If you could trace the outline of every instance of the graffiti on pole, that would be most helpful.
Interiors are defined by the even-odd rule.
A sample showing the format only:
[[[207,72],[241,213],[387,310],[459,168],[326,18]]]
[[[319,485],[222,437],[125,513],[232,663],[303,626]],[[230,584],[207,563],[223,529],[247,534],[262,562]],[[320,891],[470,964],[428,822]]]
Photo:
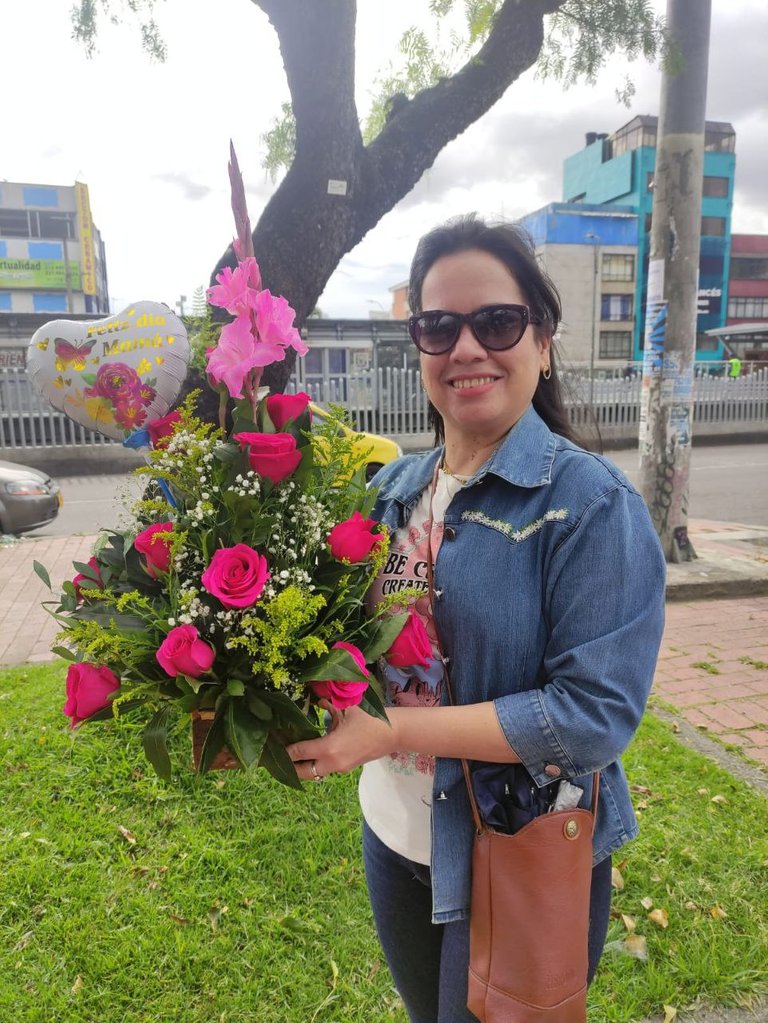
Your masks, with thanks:
[[[648,304],[647,310],[644,347],[643,376],[656,376],[662,372],[663,359],[666,337],[668,304],[665,300]]]

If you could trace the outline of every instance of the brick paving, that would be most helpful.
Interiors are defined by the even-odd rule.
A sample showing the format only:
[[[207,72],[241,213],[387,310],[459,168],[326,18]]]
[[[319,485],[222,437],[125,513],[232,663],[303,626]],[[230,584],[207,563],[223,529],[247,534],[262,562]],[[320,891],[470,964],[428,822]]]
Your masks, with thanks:
[[[691,724],[736,747],[750,759],[768,768],[768,596],[743,597],[668,603],[667,622],[654,685],[654,694],[677,709],[678,713]]]
[[[0,666],[53,659],[49,648],[59,628],[58,624],[40,604],[52,595],[34,572],[32,565],[36,559],[48,570],[54,592],[59,592],[62,582],[73,577],[72,561],[88,561],[95,536],[70,536],[26,539],[0,546]]]

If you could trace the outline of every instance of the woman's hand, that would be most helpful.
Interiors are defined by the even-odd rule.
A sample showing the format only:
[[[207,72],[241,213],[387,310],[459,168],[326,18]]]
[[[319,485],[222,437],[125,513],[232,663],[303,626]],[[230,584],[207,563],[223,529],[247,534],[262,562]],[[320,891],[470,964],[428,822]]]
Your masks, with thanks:
[[[321,701],[320,706],[329,712],[332,720],[330,730],[325,736],[289,745],[286,749],[301,780],[316,780],[332,773],[346,773],[359,766],[396,750],[396,737],[391,725],[369,714],[357,707],[350,708],[342,712],[336,709],[327,701]]]

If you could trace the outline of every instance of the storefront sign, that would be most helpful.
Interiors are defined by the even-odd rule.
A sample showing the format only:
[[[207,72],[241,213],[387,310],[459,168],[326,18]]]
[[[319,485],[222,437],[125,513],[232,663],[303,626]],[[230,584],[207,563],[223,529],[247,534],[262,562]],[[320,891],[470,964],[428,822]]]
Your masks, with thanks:
[[[0,288],[9,289],[32,289],[81,290],[80,264],[58,260],[0,258]]]
[[[89,200],[88,186],[83,183],[76,182],[75,186],[77,210],[79,223],[82,272],[82,290],[85,294],[93,296],[97,295],[95,258],[92,221]]]

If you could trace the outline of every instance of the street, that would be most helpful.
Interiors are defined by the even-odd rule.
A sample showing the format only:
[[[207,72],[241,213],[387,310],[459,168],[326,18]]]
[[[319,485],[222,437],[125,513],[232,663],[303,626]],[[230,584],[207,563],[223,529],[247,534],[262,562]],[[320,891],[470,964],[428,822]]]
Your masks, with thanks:
[[[692,457],[691,487],[689,508],[692,517],[757,525],[768,525],[768,443],[753,443],[694,447]],[[64,499],[64,505],[57,519],[46,527],[34,532],[29,536],[60,536],[95,533],[101,528],[118,526],[126,517],[126,503],[141,491],[142,482],[126,474],[118,475],[63,477],[59,479]],[[636,483],[638,475],[638,455],[635,449],[607,452],[609,458]]]

